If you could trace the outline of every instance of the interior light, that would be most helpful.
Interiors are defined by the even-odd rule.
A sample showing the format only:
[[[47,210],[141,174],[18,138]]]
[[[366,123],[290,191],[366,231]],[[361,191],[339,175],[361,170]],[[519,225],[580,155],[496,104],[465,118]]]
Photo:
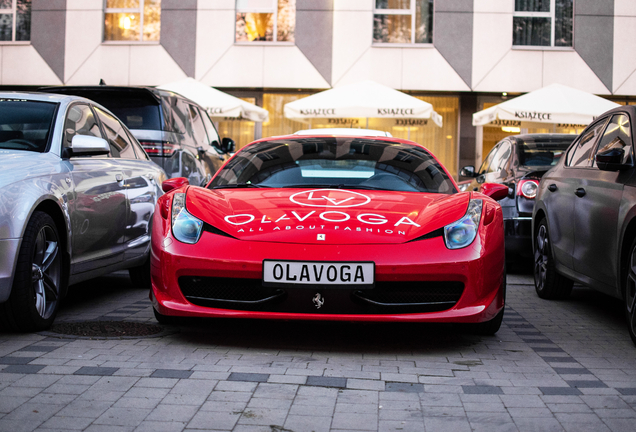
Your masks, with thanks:
[[[502,95],[502,96],[506,97],[508,95],[507,92],[503,92]]]
[[[452,135],[447,135],[446,138],[448,139],[452,139]]]
[[[501,127],[502,131],[509,133],[520,133],[520,127],[510,127],[504,126],[506,127]]]
[[[130,29],[132,25],[131,21],[131,17],[125,15],[121,17],[119,21],[119,27],[125,29],[125,30],[129,30]]]

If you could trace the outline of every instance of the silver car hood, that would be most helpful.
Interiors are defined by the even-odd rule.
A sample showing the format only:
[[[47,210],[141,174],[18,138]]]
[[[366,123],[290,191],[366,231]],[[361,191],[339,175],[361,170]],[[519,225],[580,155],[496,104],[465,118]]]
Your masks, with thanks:
[[[27,179],[38,177],[45,175],[49,176],[61,172],[61,168],[60,164],[61,160],[58,156],[50,153],[42,153],[18,150],[12,150],[0,149],[0,190],[10,184]]]

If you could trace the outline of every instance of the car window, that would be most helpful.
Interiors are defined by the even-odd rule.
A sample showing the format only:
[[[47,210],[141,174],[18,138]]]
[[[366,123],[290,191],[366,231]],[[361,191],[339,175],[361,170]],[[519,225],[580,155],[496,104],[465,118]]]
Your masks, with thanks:
[[[198,108],[201,113],[201,117],[205,126],[210,144],[218,148],[220,141],[219,137],[218,132],[209,117],[208,113],[203,109]]]
[[[628,114],[615,114],[611,119],[599,143],[597,153],[600,153],[613,148],[620,148],[624,149],[625,153],[622,163],[627,163],[631,161],[632,147],[631,126]],[[594,167],[596,163],[594,159]]]
[[[496,155],[493,159],[489,168],[489,172],[499,172],[506,167],[511,154],[512,147],[509,141],[504,141],[500,146],[500,148]]]
[[[203,146],[206,150],[209,143],[205,128],[202,117],[198,109],[192,104],[188,104],[188,109],[190,114],[191,122],[192,133],[194,137],[197,146]]]
[[[59,104],[55,103],[8,98],[0,98],[0,149],[9,149],[42,152],[46,151]]]
[[[480,175],[485,174],[493,171],[489,171],[491,163],[496,154],[499,149],[499,144],[498,144],[490,151],[486,158],[483,162],[479,170],[478,174]]]
[[[592,151],[607,121],[607,117],[588,128],[577,140],[570,150],[568,154],[567,166],[574,167],[587,167],[591,165],[591,159]]]
[[[89,106],[85,104],[75,104],[69,108],[65,119],[64,136],[63,143],[64,147],[70,147],[72,140],[75,135],[80,135],[93,136],[103,138],[98,124],[93,112]]]
[[[129,159],[136,159],[136,157],[130,140],[124,126],[120,123],[118,119],[96,107],[95,108],[96,113],[102,124],[108,141],[110,145],[112,157],[119,157]]]
[[[150,160],[148,156],[139,143],[129,130],[127,132],[130,141],[132,145],[137,158],[137,159],[146,160]]]

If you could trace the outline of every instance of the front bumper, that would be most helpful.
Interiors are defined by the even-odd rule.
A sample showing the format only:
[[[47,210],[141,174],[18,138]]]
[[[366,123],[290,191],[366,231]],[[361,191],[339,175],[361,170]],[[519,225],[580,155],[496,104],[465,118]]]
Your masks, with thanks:
[[[520,255],[523,256],[528,257],[532,256],[532,230],[531,226],[532,222],[532,217],[515,217],[517,218],[504,219],[505,245],[506,254]]]
[[[10,296],[18,253],[21,239],[2,239],[0,242],[0,303],[6,301]]]
[[[499,227],[487,240],[485,235],[479,236],[472,245],[464,249],[451,251],[446,248],[441,237],[408,243],[388,245],[315,245],[241,241],[204,232],[196,245],[187,245],[174,240],[170,235],[163,237],[153,235],[151,262],[152,285],[151,298],[154,307],[161,315],[191,317],[221,317],[277,319],[372,321],[453,322],[473,323],[489,321],[504,307],[504,266],[503,231]],[[193,300],[183,281],[224,281],[258,291],[262,281],[262,263],[263,259],[318,261],[335,261],[344,262],[374,262],[376,286],[386,288],[417,285],[428,286],[464,286],[457,300],[440,308],[427,304],[387,305],[385,300],[372,292],[330,288],[325,286],[307,288],[291,287],[261,295],[261,304]],[[325,302],[318,308],[313,300],[318,292]]]

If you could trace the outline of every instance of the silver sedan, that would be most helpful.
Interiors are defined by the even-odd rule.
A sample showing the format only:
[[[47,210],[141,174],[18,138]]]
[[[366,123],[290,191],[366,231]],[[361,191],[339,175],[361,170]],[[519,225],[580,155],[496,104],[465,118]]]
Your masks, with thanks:
[[[133,282],[149,286],[149,250],[152,215],[157,198],[162,194],[161,183],[166,177],[162,169],[152,162],[126,127],[107,109],[82,97],[29,93],[0,92],[0,326],[21,331],[43,330],[51,325],[69,285],[116,270],[129,269]]]

